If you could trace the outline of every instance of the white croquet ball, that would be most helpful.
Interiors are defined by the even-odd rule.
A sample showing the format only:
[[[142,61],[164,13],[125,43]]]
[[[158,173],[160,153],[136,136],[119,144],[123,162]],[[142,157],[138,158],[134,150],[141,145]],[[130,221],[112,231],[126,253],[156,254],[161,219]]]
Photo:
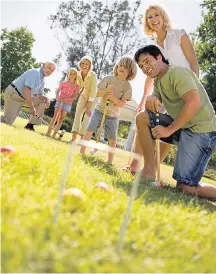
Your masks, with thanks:
[[[95,187],[96,188],[107,192],[111,192],[112,190],[112,188],[105,183],[104,182],[100,182],[96,184]]]
[[[163,186],[163,183],[159,182],[160,183],[155,182],[151,182],[150,185],[151,187],[156,188],[163,188],[164,184]]]
[[[155,182],[151,182],[150,185],[151,187],[156,188],[157,188],[157,183]]]

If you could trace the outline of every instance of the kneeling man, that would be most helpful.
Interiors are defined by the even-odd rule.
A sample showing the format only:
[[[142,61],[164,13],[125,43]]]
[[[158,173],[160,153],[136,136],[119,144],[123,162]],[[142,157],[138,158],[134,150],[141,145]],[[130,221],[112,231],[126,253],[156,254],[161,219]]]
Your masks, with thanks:
[[[4,114],[1,118],[1,122],[12,125],[18,115],[20,110],[23,105],[27,105],[29,107],[29,111],[32,116],[29,121],[25,128],[30,130],[34,130],[33,124],[40,125],[41,121],[34,115],[36,114],[42,118],[44,114],[44,110],[49,107],[50,103],[47,97],[42,94],[45,85],[44,78],[50,76],[56,68],[55,62],[45,62],[41,68],[37,69],[33,68],[25,72],[19,77],[14,80],[6,89],[4,95],[5,104],[4,109]]]
[[[156,162],[154,150],[154,139],[160,138],[161,142],[161,161],[165,158],[170,149],[170,144],[174,144],[178,145],[178,150],[174,170],[173,177],[177,182],[177,186],[184,192],[206,198],[216,198],[216,186],[207,184],[201,184],[200,181],[213,152],[216,148],[216,118],[214,109],[204,88],[195,74],[188,68],[170,66],[168,61],[164,57],[159,48],[155,46],[151,45],[139,49],[135,54],[135,59],[143,73],[154,79],[154,90],[152,96],[149,96],[146,102],[146,110],[138,114],[136,119],[139,141],[142,148],[144,159],[144,167],[142,171],[143,176],[148,178],[155,179],[156,173]],[[159,110],[163,102],[168,114],[159,114],[160,125],[156,126],[156,114]]]

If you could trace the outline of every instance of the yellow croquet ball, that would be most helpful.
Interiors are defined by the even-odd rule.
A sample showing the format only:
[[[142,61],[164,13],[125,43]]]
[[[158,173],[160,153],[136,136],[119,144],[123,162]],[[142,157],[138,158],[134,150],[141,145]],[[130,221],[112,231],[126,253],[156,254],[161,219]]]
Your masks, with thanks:
[[[86,196],[83,191],[77,188],[70,188],[65,190],[64,189],[63,198],[63,202],[66,209],[67,210],[71,212],[74,212],[78,210],[82,210],[85,209],[86,201]]]

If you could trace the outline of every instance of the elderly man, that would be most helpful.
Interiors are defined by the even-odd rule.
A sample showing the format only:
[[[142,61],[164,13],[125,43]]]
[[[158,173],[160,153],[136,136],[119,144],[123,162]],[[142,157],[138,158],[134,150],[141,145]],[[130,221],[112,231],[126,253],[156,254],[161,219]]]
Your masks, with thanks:
[[[1,118],[1,122],[12,125],[18,115],[20,110],[23,105],[27,105],[29,107],[29,111],[32,115],[28,123],[24,128],[35,131],[33,125],[40,125],[41,121],[34,115],[36,114],[41,117],[43,117],[45,108],[49,108],[50,102],[48,98],[42,94],[45,85],[44,78],[50,76],[56,68],[55,62],[45,62],[41,68],[37,69],[33,68],[25,72],[19,77],[17,78],[6,88],[4,96],[5,104],[4,114]]]
[[[156,164],[154,152],[154,138],[161,138],[161,152],[163,158],[166,150],[167,143],[179,145],[174,170],[173,177],[177,182],[177,186],[185,193],[202,197],[216,199],[216,186],[208,184],[201,184],[200,181],[213,152],[216,148],[216,118],[215,113],[206,91],[197,77],[191,70],[186,68],[169,66],[168,62],[156,46],[147,46],[138,50],[135,55],[135,59],[143,73],[154,79],[154,90],[153,95],[148,97],[146,103],[146,110],[138,114],[136,120],[138,135],[144,158],[144,167],[142,171],[143,176],[153,179],[155,179],[156,169]],[[156,113],[163,102],[168,114],[159,114],[160,125],[156,126]]]

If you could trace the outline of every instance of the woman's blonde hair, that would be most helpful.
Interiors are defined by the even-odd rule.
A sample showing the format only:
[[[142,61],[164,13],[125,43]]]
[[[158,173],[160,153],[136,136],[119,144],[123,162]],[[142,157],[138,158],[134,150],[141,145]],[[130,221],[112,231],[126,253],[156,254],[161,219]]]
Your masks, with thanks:
[[[124,56],[120,58],[120,59],[115,65],[113,69],[113,73],[116,77],[118,74],[117,72],[118,66],[122,66],[128,69],[129,71],[129,75],[128,75],[126,80],[133,80],[136,76],[137,70],[137,66],[135,61],[132,57],[128,56]]]
[[[75,71],[76,73],[76,77],[75,81],[76,81],[78,73],[78,70],[75,68],[73,67],[69,69],[66,76],[66,79],[68,82],[70,74],[71,71]]]
[[[155,36],[155,33],[153,29],[149,27],[148,20],[148,14],[151,9],[155,9],[162,16],[164,23],[164,28],[166,31],[171,29],[172,28],[172,24],[168,11],[163,7],[159,5],[149,5],[149,7],[145,10],[144,15],[143,21],[144,27],[144,33],[149,36]]]
[[[91,71],[93,68],[92,58],[89,56],[83,56],[80,60],[78,64],[79,70],[80,68],[80,66],[82,62],[86,60],[89,61],[90,65],[90,67],[89,71]]]

